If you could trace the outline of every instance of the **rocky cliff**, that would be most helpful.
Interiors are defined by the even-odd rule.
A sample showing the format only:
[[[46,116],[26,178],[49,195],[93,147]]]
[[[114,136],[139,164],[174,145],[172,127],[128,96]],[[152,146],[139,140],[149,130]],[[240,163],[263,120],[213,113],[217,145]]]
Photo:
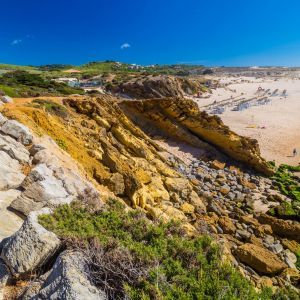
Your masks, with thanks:
[[[135,116],[136,113],[142,114],[143,117],[152,121],[154,125],[158,127],[170,136],[174,136],[178,139],[187,142],[196,147],[205,147],[210,152],[213,146],[233,159],[238,160],[264,174],[271,174],[272,172],[266,161],[261,158],[258,143],[257,141],[249,138],[239,136],[224,125],[220,118],[216,116],[211,116],[204,112],[199,111],[197,104],[191,100],[180,98],[169,98],[165,99],[155,99],[140,101],[123,101],[121,105],[125,108],[131,109],[131,116]],[[204,143],[209,144],[204,146]]]
[[[269,209],[290,200],[279,193],[271,179],[261,176],[257,171],[269,174],[268,164],[260,157],[257,142],[236,135],[217,118],[200,112],[193,102],[181,99],[126,101],[107,96],[97,98],[83,97],[40,99],[18,99],[2,108],[4,116],[0,115],[0,189],[6,203],[0,206],[0,216],[10,216],[6,227],[0,227],[0,290],[11,283],[25,279],[27,287],[25,299],[53,298],[76,299],[76,294],[81,299],[105,299],[105,295],[94,287],[82,271],[86,268],[79,255],[68,252],[61,253],[61,241],[37,222],[39,215],[51,213],[51,209],[61,204],[92,199],[95,206],[101,205],[109,198],[114,198],[142,211],[152,220],[180,220],[184,232],[189,235],[209,234],[223,246],[224,255],[249,279],[259,288],[270,285],[275,288],[291,285],[299,289],[299,275],[296,254],[299,250],[299,222],[280,220],[266,214]],[[201,156],[194,156],[187,164],[178,156],[159,145],[153,138],[153,134],[159,134],[168,144],[170,137],[184,153],[187,144],[203,151]],[[31,283],[30,273],[41,272]],[[77,261],[73,266],[69,261]]]
[[[158,75],[155,76],[151,75],[148,76],[146,75],[132,78],[122,81],[111,82],[107,87],[109,91],[115,94],[120,94],[128,96],[131,98],[138,99],[165,98],[163,97],[182,97],[185,95],[192,95],[198,92],[203,91],[207,91],[207,88],[198,80],[194,80],[187,78],[176,77],[172,76]]]

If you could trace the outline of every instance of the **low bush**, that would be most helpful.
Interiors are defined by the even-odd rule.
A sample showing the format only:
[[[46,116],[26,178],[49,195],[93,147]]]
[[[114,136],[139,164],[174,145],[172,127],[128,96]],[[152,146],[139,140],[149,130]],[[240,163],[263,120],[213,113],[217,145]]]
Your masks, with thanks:
[[[9,72],[3,74],[0,78],[0,85],[2,90],[6,90],[9,92],[8,95],[15,96],[23,96],[25,97],[30,96],[34,97],[44,95],[61,95],[80,94],[84,94],[83,90],[79,88],[74,88],[62,83],[55,82],[55,81],[43,78],[40,74],[35,74],[24,71],[18,70],[17,71]]]
[[[89,267],[88,275],[94,284],[105,291],[109,299],[124,299],[125,295],[129,299],[249,299],[272,299],[272,292],[267,288],[260,293],[256,292],[251,283],[241,276],[239,272],[230,266],[221,262],[221,254],[220,249],[208,236],[190,237],[185,236],[179,223],[173,222],[155,224],[146,219],[143,213],[136,210],[125,212],[124,206],[116,201],[111,201],[105,207],[93,212],[87,208],[77,203],[70,206],[65,205],[56,209],[52,215],[44,215],[39,217],[39,221],[43,226],[59,235],[65,242],[68,247],[79,249],[83,252]],[[275,299],[287,299],[277,294]]]
[[[300,186],[299,177],[293,175],[294,172],[300,172],[300,166],[291,166],[283,164],[279,166],[275,174],[272,179],[274,180],[276,186],[277,186],[281,193],[285,195],[291,199],[291,204],[286,202],[282,203],[278,208],[272,210],[271,213],[275,214],[279,216],[292,218],[300,220]]]
[[[30,105],[36,108],[40,108],[45,109],[48,113],[56,115],[63,118],[67,118],[68,116],[68,112],[66,108],[66,107],[51,100],[39,99],[34,99]]]

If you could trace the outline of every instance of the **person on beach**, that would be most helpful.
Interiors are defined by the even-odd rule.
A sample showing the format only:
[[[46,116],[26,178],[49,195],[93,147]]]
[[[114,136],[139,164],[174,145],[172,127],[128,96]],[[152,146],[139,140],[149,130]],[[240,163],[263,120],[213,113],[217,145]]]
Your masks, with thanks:
[[[295,147],[293,151],[293,156],[295,157],[297,154],[297,149]]]

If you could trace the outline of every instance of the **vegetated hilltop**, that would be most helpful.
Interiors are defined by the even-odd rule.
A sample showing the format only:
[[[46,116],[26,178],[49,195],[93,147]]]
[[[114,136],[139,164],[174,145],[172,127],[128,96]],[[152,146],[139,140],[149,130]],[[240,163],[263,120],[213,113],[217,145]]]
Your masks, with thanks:
[[[10,72],[5,73],[0,76],[0,90],[4,91],[8,96],[15,97],[26,97],[47,96],[64,95],[77,94],[81,94],[85,92],[80,89],[71,87],[63,83],[59,83],[48,79],[44,79],[40,74],[34,74],[21,70]]]
[[[197,240],[199,235],[209,235],[219,244],[226,259],[259,288],[274,287],[274,291],[289,286],[293,289],[299,287],[299,222],[282,219],[274,213],[274,207],[290,203],[289,195],[280,195],[275,181],[260,174],[272,174],[272,166],[260,157],[258,145],[255,141],[237,135],[224,125],[219,118],[202,113],[192,101],[179,98],[156,99],[133,101],[103,95],[98,97],[36,98],[16,101],[3,107],[2,112],[9,118],[16,119],[31,128],[38,135],[48,134],[65,151],[81,164],[90,178],[100,190],[109,189],[118,200],[130,207],[135,208],[152,221],[167,223],[141,231],[139,226],[129,227],[137,222],[144,228],[144,217],[120,215],[113,207],[102,208],[101,201],[90,194],[79,199],[79,203],[72,207],[57,208],[53,216],[40,217],[43,226],[55,232],[70,249],[76,249],[86,256],[88,267],[92,272],[88,275],[94,285],[105,291],[108,296],[130,294],[133,299],[137,299],[141,293],[145,299],[169,299],[186,295],[192,298],[198,295],[217,297],[214,291],[223,289],[224,285],[229,285],[225,295],[238,299],[249,292],[249,299],[259,297],[231,267],[226,271],[220,263],[220,253],[208,242],[203,244],[202,239]],[[24,215],[41,208],[40,201],[26,196],[13,201],[9,207]],[[38,279],[40,293],[48,296],[54,291],[45,288],[56,278],[54,273],[46,280]],[[57,259],[55,267],[68,268],[74,257],[65,252]],[[171,146],[174,141],[182,153],[200,149],[188,162],[183,160]],[[102,268],[101,261],[113,263],[121,275],[116,277],[115,273]],[[179,262],[186,254],[189,258],[195,251],[202,254],[194,260]],[[157,287],[155,274],[165,279]],[[156,264],[152,266],[143,253],[153,258]],[[272,298],[270,291],[263,290],[265,299]],[[180,233],[170,222],[179,221]],[[203,286],[197,274],[202,267]],[[158,244],[161,254],[155,253],[154,244]],[[218,270],[217,274],[208,274],[210,268]],[[126,273],[128,264],[132,267],[132,273]],[[45,199],[42,206],[49,206],[49,200]],[[135,265],[143,273],[136,273]],[[108,198],[101,194],[100,198],[104,200]],[[90,204],[82,207],[82,201]],[[26,198],[26,206],[21,205]],[[170,235],[170,239],[162,238]]]
[[[150,98],[174,96],[192,95],[209,90],[206,80],[200,77],[192,80],[188,75],[201,75],[206,74],[209,70],[201,66],[183,65],[155,65],[145,66],[109,61],[93,62],[79,66],[57,64],[45,65],[34,67],[7,65],[0,65],[0,90],[4,91],[8,96],[19,97],[44,96],[56,96],[72,94],[83,94],[84,92],[78,87],[87,86],[93,87],[97,82],[97,88],[114,94],[118,94],[135,98]]]

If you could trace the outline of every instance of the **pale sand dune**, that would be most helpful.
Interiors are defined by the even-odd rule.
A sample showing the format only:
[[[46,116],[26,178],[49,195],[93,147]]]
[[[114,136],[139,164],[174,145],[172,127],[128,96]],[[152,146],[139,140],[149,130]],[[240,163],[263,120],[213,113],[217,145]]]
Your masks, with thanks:
[[[276,81],[269,79],[265,79],[239,78],[251,81],[250,83],[238,83],[230,84],[226,89],[217,89],[209,99],[200,99],[197,101],[200,107],[214,102],[215,101],[219,102],[232,96],[235,97],[244,93],[243,97],[254,97],[259,85],[264,89],[270,89],[271,92],[279,88],[279,95],[274,97],[269,97],[272,101],[268,104],[261,106],[254,106],[242,111],[231,111],[232,108],[226,108],[225,112],[220,116],[226,125],[239,134],[257,139],[260,146],[262,156],[268,160],[274,160],[278,163],[285,163],[297,166],[300,162],[300,80],[284,79],[280,79]],[[293,148],[297,148],[298,156],[292,157]],[[287,89],[287,98],[281,96],[283,89]],[[232,90],[236,90],[236,92],[228,92],[228,88]],[[262,125],[267,128],[261,130]],[[252,126],[255,128],[248,128]]]

